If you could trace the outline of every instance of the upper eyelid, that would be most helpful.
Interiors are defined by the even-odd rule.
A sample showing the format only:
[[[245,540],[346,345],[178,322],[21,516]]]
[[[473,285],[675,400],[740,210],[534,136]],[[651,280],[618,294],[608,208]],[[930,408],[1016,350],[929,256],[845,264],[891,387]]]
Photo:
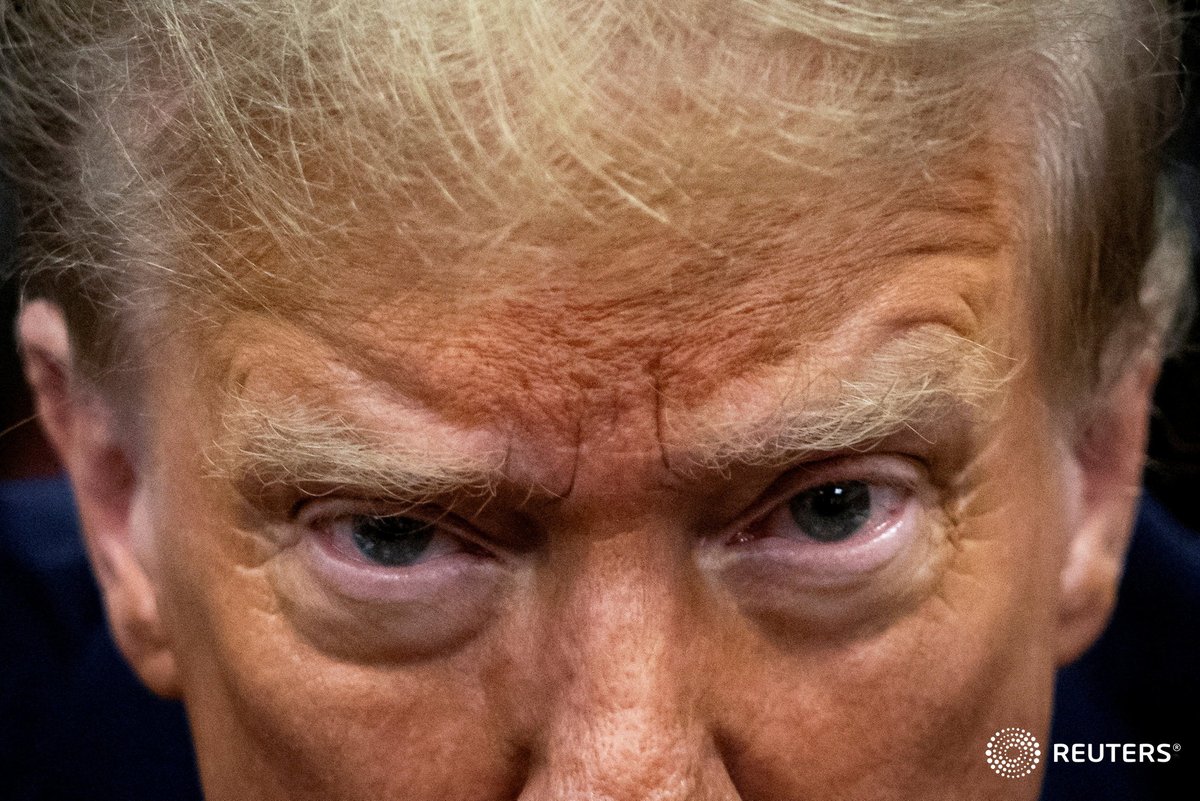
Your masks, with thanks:
[[[723,535],[734,534],[745,530],[766,517],[791,498],[805,491],[841,481],[861,481],[871,484],[888,484],[915,492],[921,471],[914,459],[900,455],[873,454],[866,456],[833,458],[814,463],[805,463],[784,473],[724,529]],[[895,466],[902,463],[908,466],[903,471]],[[900,472],[907,472],[912,475],[901,477]]]
[[[915,493],[927,477],[928,467],[918,458],[902,453],[869,453],[832,456],[795,465],[778,476],[747,506],[730,520],[705,536],[723,537],[743,531],[767,516],[792,497],[807,490],[840,481],[863,481],[874,484],[887,484]],[[380,517],[409,516],[437,525],[451,535],[462,538],[490,551],[510,553],[524,549],[504,536],[497,536],[474,522],[473,517],[465,517],[440,504],[363,496],[341,495],[339,490],[331,488],[327,493],[309,494],[295,502],[288,516],[288,524],[311,527],[324,520],[345,515],[376,516]],[[317,511],[306,511],[315,506]]]
[[[330,500],[331,510],[319,509],[310,515],[295,518],[293,524],[316,530],[322,527],[323,522],[343,517],[409,517],[426,522],[437,527],[439,533],[459,540],[474,548],[480,549],[498,557],[504,557],[512,551],[498,538],[493,536],[451,510],[426,504],[399,504],[395,502],[366,499],[343,499]]]
[[[292,517],[292,521],[297,524],[313,527],[330,520],[346,517],[374,517],[379,518],[408,517],[440,527],[457,531],[469,526],[449,510],[422,504],[408,504],[370,499],[330,498],[301,502]],[[316,506],[316,510],[305,510],[311,506]]]

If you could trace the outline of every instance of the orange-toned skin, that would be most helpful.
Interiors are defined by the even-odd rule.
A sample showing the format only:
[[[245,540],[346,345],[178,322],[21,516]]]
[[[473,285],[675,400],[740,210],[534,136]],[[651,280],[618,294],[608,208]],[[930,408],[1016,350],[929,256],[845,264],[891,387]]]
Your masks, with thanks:
[[[127,509],[88,489],[88,442],[40,373],[38,320],[27,321],[26,344],[49,426],[72,469],[118,637],[147,682],[187,703],[209,801],[383,799],[593,799],[608,801],[699,799],[1034,799],[1043,767],[1026,779],[1001,778],[983,760],[984,743],[999,727],[1022,726],[1046,741],[1054,669],[1094,637],[1106,618],[1137,488],[1147,381],[1119,381],[1101,461],[1078,456],[1076,431],[1043,402],[1016,245],[1003,241],[987,253],[929,252],[849,267],[812,257],[800,226],[778,267],[740,259],[697,273],[667,248],[595,254],[611,268],[598,275],[577,264],[525,274],[514,264],[448,265],[444,286],[391,294],[358,286],[314,318],[231,315],[212,335],[165,338],[146,388],[148,453],[132,466]],[[381,441],[403,447],[405,408],[416,406],[441,425],[471,431],[505,451],[505,478],[493,500],[447,499],[474,534],[504,554],[439,574],[426,604],[353,600],[319,574],[312,533],[288,515],[297,507],[340,497],[258,496],[210,468],[231,382],[266,406],[294,396],[368,415]],[[920,327],[954,332],[1012,358],[1013,376],[967,423],[887,437],[868,448],[809,455],[803,465],[736,465],[721,472],[679,468],[691,436],[731,392],[759,411],[785,403],[768,377],[819,370],[852,376],[883,342]],[[764,497],[804,489],[803,477],[831,469],[849,478],[880,465],[903,465],[918,477],[905,547],[895,561],[847,590],[802,587],[779,554],[727,538]],[[819,230],[862,198],[849,186],[805,226]],[[338,381],[350,369],[372,387],[368,397]],[[372,276],[404,275],[378,251]],[[406,570],[428,570],[451,553]]]

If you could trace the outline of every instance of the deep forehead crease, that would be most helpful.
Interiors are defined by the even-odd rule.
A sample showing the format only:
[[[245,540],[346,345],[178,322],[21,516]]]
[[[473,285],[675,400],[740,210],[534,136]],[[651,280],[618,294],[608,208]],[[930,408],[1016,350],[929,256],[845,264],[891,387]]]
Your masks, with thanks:
[[[285,392],[269,390],[230,395],[220,415],[220,430],[208,454],[215,475],[234,481],[331,489],[343,487],[387,497],[422,499],[465,492],[490,493],[505,485],[553,497],[560,477],[550,473],[581,459],[637,459],[660,454],[667,469],[724,471],[736,466],[782,465],[815,454],[858,448],[908,427],[918,431],[932,421],[966,409],[982,407],[1004,383],[1002,360],[989,350],[939,326],[926,326],[896,337],[865,356],[774,368],[762,377],[741,379],[706,403],[670,414],[658,441],[606,443],[553,439],[533,441],[537,434],[517,432],[502,420],[486,421],[473,430],[453,425],[430,410],[374,382],[359,381],[342,366],[325,365],[324,385],[335,374],[351,389],[339,398],[325,393],[305,393],[303,382],[292,382]],[[515,449],[525,455],[515,463],[510,458]],[[543,477],[531,464],[546,465]]]

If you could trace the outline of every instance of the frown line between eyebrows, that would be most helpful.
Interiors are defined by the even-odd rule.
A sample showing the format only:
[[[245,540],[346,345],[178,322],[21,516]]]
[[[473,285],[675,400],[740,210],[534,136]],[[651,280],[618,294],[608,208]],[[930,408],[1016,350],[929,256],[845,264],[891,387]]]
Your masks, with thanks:
[[[669,468],[684,478],[703,472],[725,472],[738,467],[783,467],[820,454],[859,449],[908,429],[920,436],[943,429],[947,421],[981,418],[1013,372],[1016,365],[983,346],[947,330],[916,329],[888,342],[854,366],[812,365],[778,372],[667,423]],[[509,443],[505,438],[465,432],[425,418],[393,426],[360,422],[361,417],[293,395],[281,399],[230,395],[216,437],[203,453],[209,476],[232,484],[245,497],[286,488],[314,496],[337,492],[415,504],[451,497],[496,495],[503,486],[519,483],[510,472]],[[525,484],[535,477],[522,475],[519,482]]]

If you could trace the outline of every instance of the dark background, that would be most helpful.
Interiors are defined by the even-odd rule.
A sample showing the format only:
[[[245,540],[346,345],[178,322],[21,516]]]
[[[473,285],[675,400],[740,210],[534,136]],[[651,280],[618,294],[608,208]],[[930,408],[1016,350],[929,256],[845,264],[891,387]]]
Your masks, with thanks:
[[[1145,485],[1179,518],[1195,530],[1200,530],[1200,315],[1195,315],[1187,338],[1175,356],[1166,363],[1156,394]],[[1183,43],[1181,89],[1185,100],[1183,118],[1168,150],[1171,171],[1190,217],[1194,243],[1200,242],[1200,23],[1195,18],[1200,6],[1200,0],[1181,4],[1190,19]],[[1193,253],[1194,287],[1200,286],[1200,255]]]

